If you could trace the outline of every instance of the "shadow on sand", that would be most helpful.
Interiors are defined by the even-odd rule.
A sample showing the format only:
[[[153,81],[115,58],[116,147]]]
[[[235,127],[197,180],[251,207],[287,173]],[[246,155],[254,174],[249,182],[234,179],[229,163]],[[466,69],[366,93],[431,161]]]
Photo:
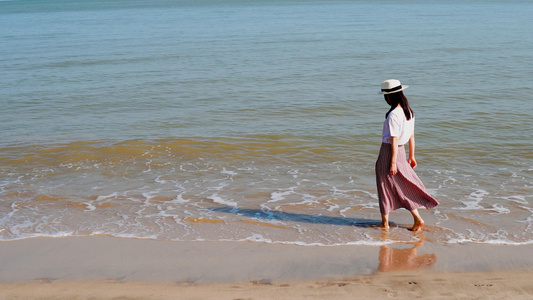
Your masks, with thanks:
[[[277,220],[318,224],[322,224],[346,226],[353,226],[366,228],[378,226],[381,222],[380,220],[375,220],[355,218],[350,218],[326,216],[320,216],[304,214],[290,213],[269,210],[267,211],[260,209],[242,209],[234,207],[224,206],[222,207],[216,207],[209,209],[216,212],[233,213],[252,218],[271,220]]]

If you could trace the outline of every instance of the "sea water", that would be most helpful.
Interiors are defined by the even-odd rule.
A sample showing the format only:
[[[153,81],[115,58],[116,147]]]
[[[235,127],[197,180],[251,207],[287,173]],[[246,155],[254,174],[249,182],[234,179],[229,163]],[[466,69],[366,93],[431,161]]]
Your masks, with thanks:
[[[440,243],[533,244],[533,141],[532,137],[533,3],[529,1],[311,1],[284,0],[160,1],[18,0],[0,2],[0,240],[96,234],[174,241],[255,241],[304,245],[380,244],[425,239]],[[386,237],[374,227],[380,220],[373,168],[381,144],[381,129],[388,106],[378,92],[382,81],[393,77],[410,86],[405,92],[416,115],[416,172],[441,205],[431,210],[420,210],[427,225],[421,237],[404,229],[413,221],[406,210],[391,212],[392,229]]]

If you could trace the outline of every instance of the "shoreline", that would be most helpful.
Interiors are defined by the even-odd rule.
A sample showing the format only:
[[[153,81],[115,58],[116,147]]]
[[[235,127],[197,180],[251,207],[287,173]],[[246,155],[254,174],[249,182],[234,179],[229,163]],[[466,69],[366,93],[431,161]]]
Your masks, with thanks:
[[[199,241],[179,242],[129,238],[120,238],[101,235],[86,236],[43,238],[33,238],[0,242],[0,283],[21,282],[31,281],[37,278],[51,278],[55,280],[107,280],[111,278],[120,278],[124,281],[143,281],[162,282],[193,281],[197,283],[212,283],[245,282],[253,280],[292,280],[331,279],[374,274],[379,272],[400,271],[461,272],[521,270],[533,270],[533,257],[526,254],[533,252],[533,244],[523,245],[500,245],[467,243],[459,244],[442,244],[426,241],[380,245],[305,246],[244,241]]]
[[[287,299],[300,296],[346,298],[364,294],[405,297],[420,295],[445,298],[458,287],[465,296],[497,295],[514,298],[533,294],[533,259],[530,255],[533,245],[499,245],[467,244],[445,245],[427,242],[381,246],[333,246],[329,247],[270,244],[250,242],[174,242],[93,236],[83,237],[41,238],[0,242],[0,299],[16,295],[25,298],[89,297],[110,298],[122,296],[155,299],[170,299],[178,294],[188,299],[209,298],[214,294],[220,299],[251,298],[276,298]]]

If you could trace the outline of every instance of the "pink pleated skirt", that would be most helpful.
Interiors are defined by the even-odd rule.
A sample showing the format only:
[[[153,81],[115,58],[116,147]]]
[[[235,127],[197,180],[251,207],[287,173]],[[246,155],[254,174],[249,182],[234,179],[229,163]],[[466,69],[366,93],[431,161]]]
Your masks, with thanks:
[[[380,210],[381,214],[388,214],[392,211],[400,208],[404,208],[410,211],[423,206],[429,209],[436,206],[440,203],[429,194],[423,184],[407,161],[405,147],[403,146],[398,146],[397,157],[397,165],[398,173],[393,176],[390,175],[390,165],[392,153],[392,145],[387,143],[382,143],[380,151],[375,167],[377,187]]]

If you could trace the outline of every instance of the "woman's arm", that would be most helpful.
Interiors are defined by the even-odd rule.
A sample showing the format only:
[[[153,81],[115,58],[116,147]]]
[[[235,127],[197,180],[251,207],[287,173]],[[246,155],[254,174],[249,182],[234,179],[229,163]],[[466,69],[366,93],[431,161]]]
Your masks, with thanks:
[[[409,141],[409,154],[408,163],[412,166],[410,167],[415,168],[417,164],[416,160],[415,159],[415,140],[414,133],[413,133],[410,138]]]
[[[391,137],[391,142],[392,152],[390,170],[390,175],[395,175],[397,172],[397,157],[398,141],[398,137],[393,137],[395,136]]]

